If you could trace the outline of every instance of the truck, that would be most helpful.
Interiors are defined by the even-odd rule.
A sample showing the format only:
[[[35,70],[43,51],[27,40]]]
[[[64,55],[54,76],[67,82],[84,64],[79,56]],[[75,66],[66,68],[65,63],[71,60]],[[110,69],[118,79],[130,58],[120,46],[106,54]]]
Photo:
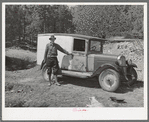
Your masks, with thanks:
[[[137,65],[133,63],[131,59],[126,60],[126,57],[122,55],[106,54],[103,53],[103,47],[104,43],[108,40],[96,37],[77,34],[54,33],[48,33],[46,34],[39,34],[38,36],[37,51],[37,64],[41,65],[42,64],[42,75],[45,80],[48,81],[49,79],[47,72],[47,68],[46,64],[43,64],[42,63],[44,57],[44,53],[45,49],[47,43],[49,43],[49,37],[53,34],[56,38],[55,43],[59,44],[60,45],[66,50],[72,53],[74,55],[67,55],[60,52],[58,52],[59,70],[59,75],[74,77],[81,78],[93,78],[97,79],[98,82],[102,89],[111,92],[113,92],[117,90],[122,82],[124,82],[128,85],[130,86],[134,84],[137,80],[137,73],[135,69]]]

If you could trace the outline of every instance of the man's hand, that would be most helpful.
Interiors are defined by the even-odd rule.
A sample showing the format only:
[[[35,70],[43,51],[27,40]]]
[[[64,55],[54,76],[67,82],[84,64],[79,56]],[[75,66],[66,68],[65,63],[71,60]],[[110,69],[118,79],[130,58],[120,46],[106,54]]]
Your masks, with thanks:
[[[72,53],[68,53],[69,56],[70,54],[72,59],[74,56]]]

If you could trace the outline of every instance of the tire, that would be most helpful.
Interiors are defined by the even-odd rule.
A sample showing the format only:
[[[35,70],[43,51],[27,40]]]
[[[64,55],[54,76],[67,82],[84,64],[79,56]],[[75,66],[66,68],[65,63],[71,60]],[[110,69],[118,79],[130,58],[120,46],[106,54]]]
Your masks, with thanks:
[[[136,71],[133,67],[131,70],[129,68],[128,70],[130,70],[128,73],[130,74],[126,76],[128,77],[128,79],[127,83],[126,81],[127,85],[129,85],[130,86],[134,84],[137,80],[138,76]]]
[[[47,73],[48,70],[45,64],[42,68],[42,76],[45,81],[49,81],[49,75]]]
[[[100,75],[99,76],[98,81],[99,79],[99,83],[102,89],[110,92],[113,92],[117,90],[120,84],[120,77],[119,73],[112,69],[107,69],[103,71],[102,71]]]

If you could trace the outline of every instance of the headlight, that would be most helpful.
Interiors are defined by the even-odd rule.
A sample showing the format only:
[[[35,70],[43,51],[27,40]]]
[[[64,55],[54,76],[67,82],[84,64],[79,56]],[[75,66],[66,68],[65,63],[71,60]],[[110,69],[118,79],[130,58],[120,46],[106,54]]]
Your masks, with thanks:
[[[121,66],[126,66],[126,61],[125,56],[118,56],[117,61],[118,59],[118,64]]]

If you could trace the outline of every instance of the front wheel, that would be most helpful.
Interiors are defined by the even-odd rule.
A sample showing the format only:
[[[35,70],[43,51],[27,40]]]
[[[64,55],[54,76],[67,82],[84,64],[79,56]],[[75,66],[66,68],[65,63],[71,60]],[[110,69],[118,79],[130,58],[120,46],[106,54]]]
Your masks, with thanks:
[[[98,81],[99,79],[99,83],[102,88],[103,89],[110,92],[113,92],[117,90],[120,84],[120,78],[119,73],[112,69],[107,69],[103,71],[102,71],[100,75],[99,76]]]
[[[45,64],[42,68],[42,76],[45,81],[49,81],[49,79],[48,70],[46,65]]]

